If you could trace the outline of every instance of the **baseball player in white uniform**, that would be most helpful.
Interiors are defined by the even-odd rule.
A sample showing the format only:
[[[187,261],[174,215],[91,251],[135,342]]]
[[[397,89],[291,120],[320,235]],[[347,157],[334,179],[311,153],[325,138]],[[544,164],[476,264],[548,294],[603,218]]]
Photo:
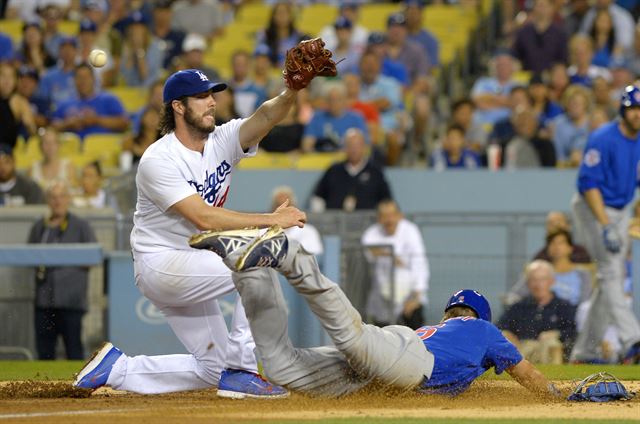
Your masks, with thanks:
[[[209,388],[218,384],[218,395],[237,398],[252,397],[282,397],[288,395],[285,390],[266,381],[258,374],[253,341],[241,301],[236,302],[231,331],[227,330],[217,299],[234,290],[231,274],[218,255],[209,251],[192,249],[187,242],[189,236],[199,230],[229,230],[278,224],[286,228],[294,226],[302,227],[306,219],[305,213],[285,203],[272,213],[264,214],[241,213],[224,208],[234,167],[242,158],[254,155],[259,142],[277,122],[283,119],[296,99],[297,92],[287,88],[278,96],[262,104],[250,118],[233,120],[219,127],[215,126],[215,93],[227,88],[226,84],[211,82],[200,70],[188,69],[170,75],[164,86],[164,110],[160,125],[163,136],[147,149],[140,161],[136,177],[138,195],[131,238],[136,284],[140,290],[166,317],[169,325],[190,354],[129,357],[109,343],[105,344],[80,372],[74,384],[79,387],[92,388],[108,385],[116,389],[149,394]]]

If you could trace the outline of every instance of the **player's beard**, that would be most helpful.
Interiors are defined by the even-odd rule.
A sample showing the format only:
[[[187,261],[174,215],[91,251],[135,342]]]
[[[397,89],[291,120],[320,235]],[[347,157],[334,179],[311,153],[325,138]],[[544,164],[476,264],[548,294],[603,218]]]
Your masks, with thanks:
[[[187,105],[184,117],[185,122],[191,127],[198,132],[204,135],[207,135],[212,132],[215,128],[215,110],[212,110],[206,113],[199,117],[195,113],[192,108]],[[205,124],[203,119],[207,116],[211,116],[214,118],[212,124]]]

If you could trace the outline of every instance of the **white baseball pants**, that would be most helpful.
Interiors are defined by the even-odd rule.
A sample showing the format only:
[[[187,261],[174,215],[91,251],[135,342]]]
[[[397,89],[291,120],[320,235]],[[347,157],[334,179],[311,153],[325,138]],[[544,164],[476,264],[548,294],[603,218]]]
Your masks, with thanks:
[[[629,207],[622,210],[606,207],[605,211],[611,223],[615,224],[616,229],[623,239],[623,245],[621,251],[615,254],[606,250],[602,237],[603,228],[596,219],[588,205],[582,196],[576,195],[572,202],[576,232],[576,240],[585,246],[597,265],[597,285],[591,297],[591,307],[588,313],[583,329],[579,334],[571,354],[571,360],[588,360],[598,358],[600,354],[600,344],[605,334],[607,327],[611,324],[617,328],[619,337],[623,348],[623,355],[635,343],[640,341],[640,325],[625,297],[623,288],[624,274],[624,259],[629,246],[628,228],[630,217]]]
[[[134,266],[136,283],[142,294],[164,313],[170,326],[189,354],[129,357],[124,355],[115,363],[107,383],[115,389],[148,394],[162,393],[209,388],[217,385],[221,370],[225,368],[242,369],[257,373],[257,364],[254,352],[255,347],[242,304],[238,297],[234,312],[231,331],[229,333],[217,299],[235,290],[231,277],[231,272],[217,255],[209,251],[195,250],[178,250],[149,254],[135,254]]]

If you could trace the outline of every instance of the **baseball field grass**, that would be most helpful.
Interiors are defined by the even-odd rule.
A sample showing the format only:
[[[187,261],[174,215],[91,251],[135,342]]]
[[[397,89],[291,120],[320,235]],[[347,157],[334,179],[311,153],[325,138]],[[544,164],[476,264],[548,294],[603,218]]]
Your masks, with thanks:
[[[83,363],[78,361],[0,361],[0,424],[8,422],[25,423],[35,422],[58,423],[139,423],[318,423],[354,424],[367,423],[396,424],[428,423],[432,424],[473,423],[525,424],[570,423],[584,421],[591,423],[603,423],[640,422],[640,397],[624,402],[612,402],[600,404],[542,400],[533,396],[505,375],[496,376],[493,372],[488,372],[471,386],[469,390],[456,398],[410,394],[391,396],[378,393],[362,393],[339,399],[318,399],[296,394],[285,400],[253,400],[237,401],[217,398],[214,389],[162,395],[140,395],[103,388],[93,392],[71,388],[70,382]],[[567,393],[575,382],[594,372],[605,371],[610,372],[624,382],[629,390],[640,391],[640,366],[563,365],[559,366],[540,366],[541,371]]]

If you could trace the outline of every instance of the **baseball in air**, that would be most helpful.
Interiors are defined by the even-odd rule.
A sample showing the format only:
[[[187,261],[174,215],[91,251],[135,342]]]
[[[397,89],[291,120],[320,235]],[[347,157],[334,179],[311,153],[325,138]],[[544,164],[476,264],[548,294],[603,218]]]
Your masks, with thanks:
[[[95,67],[102,67],[106,64],[107,60],[107,56],[105,52],[99,49],[95,49],[90,52],[89,58],[89,62]]]

